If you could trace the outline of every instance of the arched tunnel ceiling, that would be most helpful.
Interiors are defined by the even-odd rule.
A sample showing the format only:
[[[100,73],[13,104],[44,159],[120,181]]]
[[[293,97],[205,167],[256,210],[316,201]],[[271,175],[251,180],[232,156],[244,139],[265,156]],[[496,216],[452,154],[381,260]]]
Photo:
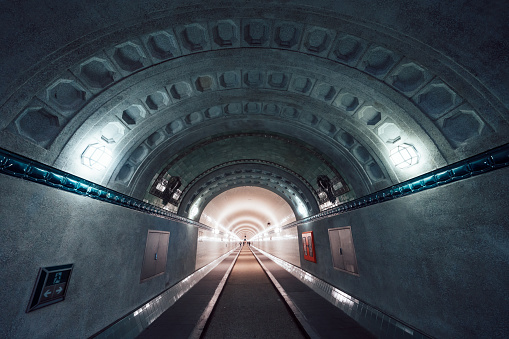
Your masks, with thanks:
[[[250,239],[256,234],[262,231],[279,227],[286,223],[295,221],[295,216],[291,208],[286,201],[276,194],[263,188],[247,186],[230,189],[218,195],[207,204],[203,211],[199,221],[217,228],[221,232],[225,229],[229,230],[242,239]]]
[[[183,190],[179,214],[188,217],[195,219],[200,216],[200,210],[218,195],[235,187],[250,186],[260,187],[279,195],[291,207],[295,214],[299,219],[316,213],[319,211],[316,201],[321,199],[311,186],[305,185],[303,178],[297,177],[290,171],[281,167],[274,163],[246,161],[240,161],[233,164],[226,164],[204,175],[195,183],[191,183],[188,190]],[[340,196],[344,199],[348,200],[349,193],[347,185],[341,187],[345,193]]]
[[[47,52],[42,61],[23,73],[12,65],[12,55],[19,46],[12,35],[14,49],[2,52],[8,68],[2,72],[16,74],[9,88],[3,88],[0,146],[117,190],[154,203],[160,203],[149,191],[160,178],[178,175],[183,180],[182,193],[174,209],[185,215],[197,197],[201,196],[204,204],[231,187],[252,184],[278,192],[295,209],[289,197],[299,186],[298,196],[311,212],[320,204],[315,176],[322,174],[339,177],[351,193],[345,199],[355,198],[507,142],[509,138],[507,102],[499,90],[507,86],[507,78],[497,84],[492,80],[504,73],[503,67],[496,75],[484,69],[477,58],[469,59],[458,51],[471,48],[476,53],[489,53],[479,46],[446,44],[464,38],[446,33],[436,42],[435,28],[425,25],[429,32],[404,25],[403,13],[420,23],[425,18],[438,20],[436,10],[402,12],[400,7],[387,4],[376,12],[377,3],[364,7],[361,1],[341,7],[318,1],[313,7],[300,5],[299,1],[258,5],[239,1],[234,9],[221,3],[203,3],[201,9],[148,0],[138,16],[119,8],[119,19],[105,23],[112,2],[104,8],[104,19],[98,18],[91,8],[78,7],[79,21],[66,24],[76,28],[40,48]],[[484,33],[486,41],[499,41],[501,51],[505,50],[504,29],[494,32],[477,29],[463,10],[457,19],[474,37]],[[410,168],[396,168],[390,157],[392,151],[409,144],[416,149],[419,161]],[[112,159],[99,170],[92,168],[91,156],[105,151]],[[51,13],[55,23],[32,21],[32,25],[61,32],[57,23],[67,19]],[[19,66],[38,55],[32,37],[22,37],[31,49]],[[244,172],[256,163],[268,166],[258,179]],[[496,14],[484,12],[471,4],[470,11],[493,18],[491,23],[503,27]],[[238,173],[216,172],[220,167],[238,165]],[[438,11],[448,13],[461,2],[453,2]],[[460,32],[445,22],[436,22],[437,26]],[[280,183],[290,180],[295,187],[290,190]],[[93,29],[85,23],[86,18],[99,24]],[[6,12],[19,16],[21,7]],[[29,13],[20,19],[23,26],[30,17]],[[395,1],[409,8],[408,1]],[[54,9],[69,14],[69,8]],[[454,57],[465,64],[454,63]]]
[[[161,172],[180,177],[185,187],[201,174],[211,169],[233,161],[256,161],[275,164],[275,166],[287,168],[298,174],[309,187],[320,173],[331,177],[340,176],[336,168],[317,151],[306,147],[298,141],[271,134],[255,133],[239,133],[221,136],[217,136],[200,143],[187,150],[181,150],[176,158],[170,159]],[[305,164],[301,159],[306,159]]]
[[[209,200],[205,195],[211,197],[233,186],[238,186],[242,183],[263,186],[271,190],[280,191],[290,199],[296,198],[296,193],[301,197],[294,203],[298,205],[304,204],[309,212],[317,212],[314,202],[318,199],[318,189],[315,179],[320,175],[326,175],[341,185],[342,190],[337,192],[338,195],[345,195],[351,190],[334,165],[325,155],[295,139],[273,134],[250,132],[213,136],[187,149],[183,149],[159,171],[159,175],[153,182],[145,197],[148,201],[157,191],[158,184],[165,178],[176,176],[180,178],[182,183],[182,201],[188,200],[188,204],[180,205],[181,214],[188,216],[190,205],[195,196],[199,194],[202,204]],[[295,186],[299,182],[303,183],[304,189],[307,193],[305,198],[302,189],[293,188],[288,190],[288,186]],[[228,169],[220,174],[208,175],[209,172],[215,172],[222,168]],[[203,177],[207,175],[207,180],[202,180],[199,186],[196,181]],[[262,165],[263,169],[258,166],[251,166],[257,164]],[[202,188],[197,191],[196,186]],[[186,195],[193,195],[192,199]],[[282,181],[284,175],[286,182]],[[236,167],[228,171],[232,166]]]

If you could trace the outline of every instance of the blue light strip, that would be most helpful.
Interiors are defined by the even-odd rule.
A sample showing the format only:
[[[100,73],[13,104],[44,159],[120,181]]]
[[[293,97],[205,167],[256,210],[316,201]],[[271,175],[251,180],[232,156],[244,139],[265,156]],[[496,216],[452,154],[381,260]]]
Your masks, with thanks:
[[[10,152],[0,148],[0,173],[20,178],[76,194],[88,197],[156,216],[162,218],[190,225],[209,230],[213,230],[213,228],[193,220],[185,218],[158,207],[128,196],[65,172]]]
[[[406,181],[324,211],[315,215],[294,222],[281,227],[284,229],[292,227],[308,222],[325,218],[383,202],[447,184],[501,168],[509,166],[509,143],[499,147]],[[65,172],[4,150],[0,148],[0,173],[17,177],[92,198],[171,220],[209,230],[214,230],[209,226],[180,216],[158,207],[120,193]]]
[[[461,180],[501,168],[509,166],[509,144],[504,145],[491,150],[463,160],[398,184],[340,205],[329,209],[315,215],[293,222],[282,227],[284,229],[294,227],[312,221],[334,216],[354,210],[405,196]]]

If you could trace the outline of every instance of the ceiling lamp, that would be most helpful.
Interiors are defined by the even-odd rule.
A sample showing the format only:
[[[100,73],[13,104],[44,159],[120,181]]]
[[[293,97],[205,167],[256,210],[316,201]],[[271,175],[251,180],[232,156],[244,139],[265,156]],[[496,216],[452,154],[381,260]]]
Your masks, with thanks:
[[[401,169],[411,167],[419,162],[419,155],[417,151],[413,145],[409,144],[403,143],[390,151],[390,157],[396,167]]]
[[[84,152],[82,153],[81,158],[82,164],[88,167],[98,170],[104,170],[110,164],[112,157],[111,155],[104,145],[101,145],[98,143],[88,145]]]

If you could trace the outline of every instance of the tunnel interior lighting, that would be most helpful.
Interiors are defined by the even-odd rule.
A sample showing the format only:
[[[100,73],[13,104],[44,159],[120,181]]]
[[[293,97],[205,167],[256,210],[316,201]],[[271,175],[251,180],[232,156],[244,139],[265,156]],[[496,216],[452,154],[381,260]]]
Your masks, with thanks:
[[[419,155],[417,151],[413,145],[409,144],[403,143],[390,151],[390,157],[396,167],[402,169],[410,167],[416,165],[419,161]]]
[[[309,213],[306,207],[303,202],[299,199],[297,197],[297,211],[301,216],[305,218],[306,217],[310,214]]]
[[[199,214],[199,209],[197,205],[193,205],[190,210],[189,214],[189,218],[192,219],[197,216],[198,212]]]
[[[200,206],[202,198],[200,197],[193,203],[190,209],[188,217],[191,219],[193,219],[199,214],[200,210],[199,206]]]
[[[82,164],[88,167],[98,170],[103,170],[108,167],[111,161],[112,157],[110,153],[106,148],[106,146],[97,143],[88,145],[84,152],[82,153],[81,158]]]

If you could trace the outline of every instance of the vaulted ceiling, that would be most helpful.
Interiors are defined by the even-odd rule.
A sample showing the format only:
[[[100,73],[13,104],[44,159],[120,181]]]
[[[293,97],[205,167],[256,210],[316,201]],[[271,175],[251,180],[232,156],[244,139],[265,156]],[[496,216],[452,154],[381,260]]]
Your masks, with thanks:
[[[110,1],[102,6],[67,0],[52,7],[29,1],[24,4],[3,4],[2,32],[7,33],[2,47],[0,146],[138,198],[163,206],[156,187],[175,176],[182,181],[174,201],[167,207],[184,216],[198,219],[206,205],[220,194],[237,187],[259,187],[275,193],[293,209],[296,219],[319,211],[327,200],[316,180],[319,175],[326,175],[333,183],[338,202],[347,201],[508,142],[507,69],[507,38],[507,22],[502,20],[496,4],[489,9],[457,1],[446,4],[432,2],[394,1],[382,4],[361,0],[347,4],[326,1],[258,2],[176,2],[154,1],[134,2]],[[417,152],[406,168],[397,168],[391,154],[409,149]],[[477,24],[485,17],[490,18],[490,27]],[[488,60],[499,62],[487,66]]]

